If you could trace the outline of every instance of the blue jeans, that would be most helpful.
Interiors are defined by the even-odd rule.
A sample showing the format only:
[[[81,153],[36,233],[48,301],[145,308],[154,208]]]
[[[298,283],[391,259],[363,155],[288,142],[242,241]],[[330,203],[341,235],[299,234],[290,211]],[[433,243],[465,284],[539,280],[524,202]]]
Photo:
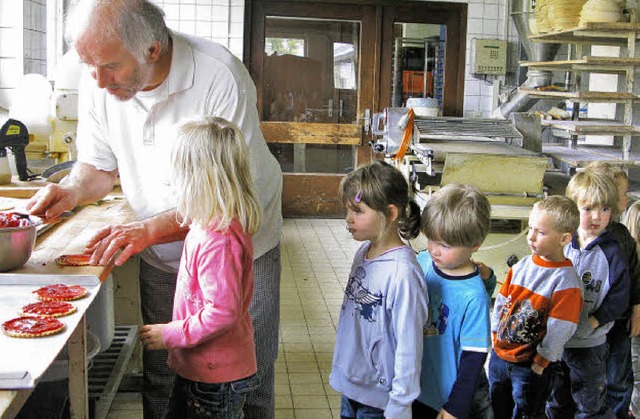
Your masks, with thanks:
[[[491,401],[495,419],[520,418],[535,418],[544,416],[545,402],[549,393],[549,378],[552,372],[546,367],[542,375],[535,374],[531,369],[531,362],[513,363],[501,359],[493,350],[489,362],[489,377]]]
[[[340,415],[341,419],[384,419],[384,411],[381,409],[362,404],[343,395],[341,399]]]
[[[554,374],[551,396],[548,401],[546,411],[547,417],[551,419],[563,419],[573,417],[580,419],[585,418],[611,418],[615,417],[606,400],[606,361],[608,354],[608,344],[604,344],[590,348],[566,348],[563,353],[563,359],[559,366],[558,374]]]
[[[609,355],[606,362],[607,400],[609,405],[615,414],[617,418],[627,419],[633,387],[633,380],[631,360],[631,339],[629,335],[628,324],[628,319],[620,319],[615,322],[613,328],[607,333],[607,342],[609,346]]]
[[[259,378],[255,374],[247,378],[225,383],[205,383],[192,381],[179,376],[175,378],[170,394],[165,419],[203,419],[207,418],[224,419],[240,419],[244,418],[243,407],[248,394],[259,386]]]

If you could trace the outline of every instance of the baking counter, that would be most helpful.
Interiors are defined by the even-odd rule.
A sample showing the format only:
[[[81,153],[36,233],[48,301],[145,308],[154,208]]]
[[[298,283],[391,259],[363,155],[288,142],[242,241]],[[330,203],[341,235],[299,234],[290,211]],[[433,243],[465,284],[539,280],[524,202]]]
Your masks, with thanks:
[[[119,224],[132,220],[133,216],[125,200],[118,194],[111,194],[103,201],[75,209],[72,216],[63,220],[38,236],[34,250],[29,260],[22,268],[11,271],[11,274],[62,275],[92,275],[103,281],[110,275],[113,266],[58,267],[54,259],[63,254],[82,253],[86,243],[100,228],[112,224]],[[86,352],[86,329],[85,316],[83,316],[78,325],[70,335],[67,342],[69,357],[69,386],[71,417],[76,418],[88,418]],[[15,417],[33,389],[25,390],[0,390],[0,414],[2,419]],[[20,194],[9,192],[6,184],[0,191],[0,197],[28,198],[38,190],[34,182],[29,182],[31,189],[22,187]]]

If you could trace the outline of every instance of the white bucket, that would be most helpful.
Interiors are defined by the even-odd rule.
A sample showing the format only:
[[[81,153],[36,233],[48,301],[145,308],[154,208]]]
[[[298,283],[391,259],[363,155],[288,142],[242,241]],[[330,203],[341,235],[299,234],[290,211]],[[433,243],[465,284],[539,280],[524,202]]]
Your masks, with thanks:
[[[414,112],[416,116],[429,117],[435,117],[439,116],[439,108],[438,101],[433,98],[408,98],[406,105],[409,108],[413,108]]]

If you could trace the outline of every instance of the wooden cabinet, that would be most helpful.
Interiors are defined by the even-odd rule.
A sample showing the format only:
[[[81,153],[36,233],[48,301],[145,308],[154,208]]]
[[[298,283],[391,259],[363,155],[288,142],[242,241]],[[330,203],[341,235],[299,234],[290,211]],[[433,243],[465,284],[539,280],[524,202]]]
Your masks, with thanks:
[[[572,120],[543,120],[542,124],[556,130],[560,130],[568,134],[569,140],[562,144],[543,143],[543,152],[551,157],[565,168],[575,169],[597,160],[606,160],[613,164],[622,165],[634,165],[640,162],[640,153],[631,153],[632,138],[640,136],[640,127],[633,123],[633,104],[640,99],[634,90],[635,69],[640,66],[640,58],[636,58],[636,45],[639,39],[640,23],[589,23],[585,26],[564,31],[530,36],[532,42],[560,43],[569,45],[570,59],[558,61],[542,62],[524,61],[519,65],[544,71],[561,72],[570,72],[572,82],[569,91],[523,88],[519,89],[534,97],[574,101]],[[580,103],[620,103],[624,112],[617,111],[619,116],[616,120],[580,118],[578,111]],[[591,73],[601,73],[618,74],[624,78],[618,83],[617,91],[611,92],[594,91],[584,87],[583,80]],[[617,141],[615,146],[586,146],[578,145],[578,135],[612,135],[622,139]],[[607,45],[620,46],[620,56],[613,57],[591,56],[590,45]]]

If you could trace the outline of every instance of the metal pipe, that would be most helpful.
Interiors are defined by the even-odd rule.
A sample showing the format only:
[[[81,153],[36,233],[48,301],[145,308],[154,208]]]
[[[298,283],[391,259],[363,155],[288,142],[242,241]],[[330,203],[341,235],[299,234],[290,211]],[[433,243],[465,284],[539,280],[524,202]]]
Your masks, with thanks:
[[[530,0],[511,0],[512,17],[515,26],[518,32],[520,41],[529,61],[551,61],[555,56],[561,44],[541,43],[534,43],[527,37],[532,34],[530,22],[535,19],[534,11],[530,5]],[[521,112],[530,109],[539,99],[530,97],[524,93],[518,92],[499,107],[499,112],[505,117],[514,112]],[[521,86],[534,88],[540,86],[546,86],[551,84],[552,78],[552,73],[548,71],[537,70],[529,68],[527,75],[527,79]]]

